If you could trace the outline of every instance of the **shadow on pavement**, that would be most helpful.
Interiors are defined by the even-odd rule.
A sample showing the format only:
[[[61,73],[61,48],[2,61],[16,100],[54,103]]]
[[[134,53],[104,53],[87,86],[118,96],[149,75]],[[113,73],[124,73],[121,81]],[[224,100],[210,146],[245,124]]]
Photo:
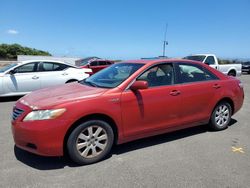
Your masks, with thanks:
[[[14,96],[12,97],[0,97],[0,102],[11,102],[16,101],[22,97],[23,96]]]
[[[16,159],[29,166],[36,169],[41,170],[47,170],[60,169],[66,167],[64,166],[75,167],[78,166],[72,162],[66,157],[47,157],[36,155],[21,149],[15,146],[14,147],[14,154],[15,152]]]
[[[177,131],[160,135],[155,136],[142,139],[116,146],[114,149],[113,154],[115,154],[119,155],[123,153],[129,152],[135,150],[144,148],[149,147],[154,145],[158,145],[164,143],[169,142],[198,134],[204,133],[210,130],[205,126],[197,126],[199,127],[194,127]]]
[[[203,133],[210,131],[209,130],[206,125],[201,125],[203,126],[199,126],[181,130],[179,131],[174,132],[156,136],[142,139],[134,141],[120,145],[114,147],[112,153],[107,158],[113,157],[111,156],[113,155],[121,155],[124,153],[136,150],[145,148],[164,143],[169,142],[187,137]],[[67,157],[48,157],[40,156],[30,153],[18,148],[15,145],[14,150],[14,151],[16,158],[16,159],[29,166],[36,169],[41,170],[51,170],[64,168],[65,166],[74,167],[78,167],[78,165],[74,163]],[[230,126],[234,125],[237,121],[238,120],[232,119],[230,123]]]

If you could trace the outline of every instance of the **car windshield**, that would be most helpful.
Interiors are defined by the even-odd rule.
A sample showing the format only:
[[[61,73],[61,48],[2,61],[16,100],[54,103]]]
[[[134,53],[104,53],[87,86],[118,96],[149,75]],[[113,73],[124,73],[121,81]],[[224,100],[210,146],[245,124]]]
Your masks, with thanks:
[[[0,72],[2,73],[17,65],[17,63],[12,63],[14,64],[10,64],[0,68]]]
[[[116,87],[122,83],[124,81],[136,71],[144,65],[145,64],[133,63],[117,63],[119,64],[114,64],[105,69],[102,70],[90,77],[80,82],[81,84],[88,85],[95,87],[112,88]]]
[[[201,55],[197,55],[193,56],[188,56],[183,58],[185,59],[197,61],[201,61],[202,62],[205,58],[207,56]]]
[[[88,64],[90,62],[87,60],[85,60],[81,62],[80,65],[80,66],[84,66]]]

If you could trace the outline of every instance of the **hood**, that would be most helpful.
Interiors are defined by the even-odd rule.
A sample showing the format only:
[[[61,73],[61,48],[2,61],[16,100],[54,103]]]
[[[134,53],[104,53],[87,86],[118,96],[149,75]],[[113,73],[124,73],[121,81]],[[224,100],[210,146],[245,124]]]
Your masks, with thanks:
[[[34,109],[38,109],[53,106],[72,101],[81,100],[82,100],[99,96],[103,94],[108,89],[94,87],[83,85],[79,83],[69,83],[71,84],[67,84],[60,86],[47,88],[35,91],[25,96],[19,100],[22,103]]]

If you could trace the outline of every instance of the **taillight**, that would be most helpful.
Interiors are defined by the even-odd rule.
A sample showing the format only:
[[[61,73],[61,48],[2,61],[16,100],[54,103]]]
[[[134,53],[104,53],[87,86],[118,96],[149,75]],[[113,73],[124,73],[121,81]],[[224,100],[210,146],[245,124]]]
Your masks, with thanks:
[[[92,69],[86,69],[85,68],[84,73],[91,74],[93,73]]]
[[[243,89],[244,86],[242,82],[239,80],[238,85],[239,87]]]

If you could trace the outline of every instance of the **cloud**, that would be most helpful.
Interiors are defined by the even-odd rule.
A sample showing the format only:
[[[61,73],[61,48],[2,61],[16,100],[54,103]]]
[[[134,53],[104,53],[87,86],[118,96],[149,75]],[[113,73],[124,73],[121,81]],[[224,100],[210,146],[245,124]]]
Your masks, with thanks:
[[[17,35],[19,32],[18,31],[13,29],[9,29],[8,31],[7,29],[7,33],[13,35]]]

